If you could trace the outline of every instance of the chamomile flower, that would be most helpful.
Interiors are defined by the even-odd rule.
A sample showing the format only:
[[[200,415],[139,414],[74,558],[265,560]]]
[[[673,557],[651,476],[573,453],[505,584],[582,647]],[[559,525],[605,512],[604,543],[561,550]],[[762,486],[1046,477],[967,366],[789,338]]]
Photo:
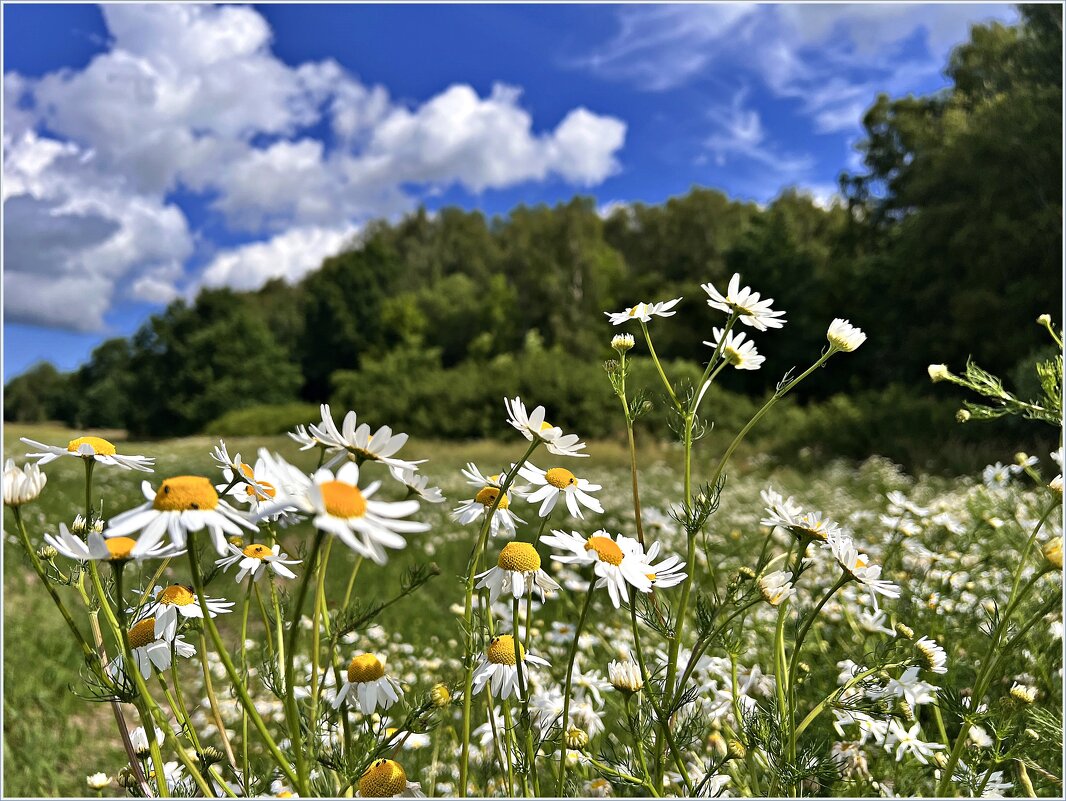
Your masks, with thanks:
[[[8,459],[5,464],[2,478],[4,504],[8,506],[17,507],[34,500],[39,496],[47,481],[47,477],[40,469],[39,465],[27,463],[21,469],[17,467],[12,459]]]
[[[656,316],[665,317],[673,316],[677,313],[671,310],[683,299],[679,297],[669,301],[651,303],[647,302],[640,302],[633,306],[627,308],[622,312],[604,312],[613,325],[618,325],[634,320],[646,323]]]
[[[876,606],[876,595],[882,595],[888,598],[897,598],[901,595],[899,587],[889,581],[881,579],[881,566],[869,564],[869,557],[864,553],[858,552],[850,536],[836,530],[828,535],[826,545],[841,568],[852,578],[871,591]]]
[[[687,574],[683,569],[686,563],[675,555],[671,555],[656,564],[653,560],[658,556],[662,544],[657,540],[648,549],[646,554],[640,553],[638,558],[643,558],[649,565],[651,569],[647,576],[650,580],[653,587],[666,588],[675,586],[685,580]],[[620,541],[623,547],[635,545],[636,549],[640,550],[639,542],[630,538],[625,538]]]
[[[191,587],[176,584],[165,587],[156,586],[150,594],[154,600],[145,606],[140,612],[139,617],[155,619],[154,637],[169,641],[174,639],[180,618],[191,619],[203,619],[203,612],[199,599]],[[235,604],[220,598],[205,598],[210,617],[231,612]]]
[[[425,798],[419,783],[409,781],[402,765],[394,760],[382,758],[373,761],[359,780],[357,797],[366,798]]]
[[[1006,487],[1010,480],[1011,474],[1010,468],[1000,462],[996,462],[995,464],[986,466],[982,473],[982,477],[986,487],[994,489],[1000,489]]]
[[[500,494],[501,488],[494,484],[486,484],[477,492],[473,498],[462,501],[460,506],[453,510],[452,517],[462,525],[466,525],[488,514],[493,505],[497,504],[490,523],[490,532],[493,537],[498,536],[502,530],[506,536],[514,536],[516,532],[516,523],[526,522],[509,510],[510,500],[509,493]]]
[[[189,658],[196,653],[195,647],[185,641],[180,634],[171,641],[155,635],[156,620],[150,617],[141,620],[133,625],[128,632],[129,645],[135,665],[145,679],[150,678],[153,667],[160,671],[167,671],[172,665],[172,652],[184,658]],[[123,670],[123,655],[118,655],[108,668],[112,675],[116,675]]]
[[[745,340],[746,336],[744,332],[736,333],[732,330],[725,332],[719,328],[712,328],[713,337],[712,341],[704,341],[703,344],[717,350],[721,344],[721,357],[729,364],[739,370],[759,370],[766,358],[759,354],[751,339]],[[722,343],[723,334],[726,339]]]
[[[227,552],[227,535],[240,536],[242,528],[254,531],[257,527],[219,497],[208,478],[197,476],[178,476],[165,479],[155,491],[147,481],[142,483],[142,491],[148,502],[112,518],[105,532],[105,538],[127,536],[138,531],[142,532],[131,554],[136,558],[153,550],[168,532],[172,546],[182,549],[186,547],[188,534],[207,528],[211,535],[217,552],[222,555]]]
[[[564,434],[560,428],[545,421],[545,407],[537,406],[531,413],[527,412],[525,405],[518,396],[513,399],[504,398],[509,423],[529,441],[540,440],[549,452],[556,455],[578,457],[585,457],[589,455],[577,452],[587,447],[576,434]]]
[[[921,667],[931,672],[943,674],[947,672],[946,663],[947,659],[945,650],[934,640],[924,636],[913,643],[919,654],[919,660]]]
[[[418,473],[411,469],[390,466],[389,471],[393,478],[407,489],[409,498],[416,497],[427,502],[438,504],[446,501],[441,489],[429,486],[429,477]]]
[[[535,547],[529,543],[521,542],[511,542],[504,546],[499,555],[497,565],[477,575],[477,589],[488,588],[490,605],[494,603],[506,591],[514,598],[522,598],[533,592],[537,592],[543,600],[546,592],[552,592],[559,589],[559,585],[541,569],[541,559]]]
[[[616,689],[629,695],[640,691],[644,684],[639,667],[636,663],[629,661],[611,661],[608,665],[608,674],[610,683]]]
[[[213,454],[213,458],[223,467],[224,483],[215,486],[221,492],[228,489],[228,494],[236,500],[248,504],[253,510],[265,503],[275,502],[278,498],[278,493],[284,479],[276,474],[276,462],[265,449],[260,449],[260,456],[254,466],[242,461],[239,453],[230,460],[224,441],[220,441]]]
[[[287,554],[281,552],[280,545],[276,543],[271,547],[261,543],[254,543],[241,548],[228,542],[228,548],[231,555],[216,561],[216,565],[226,571],[235,564],[240,568],[236,576],[236,582],[241,583],[247,575],[254,581],[258,581],[271,572],[283,578],[295,578],[295,574],[286,566],[300,564],[301,560],[290,560]]]
[[[337,454],[327,466],[332,466],[348,455],[358,463],[369,461],[381,462],[387,466],[413,470],[424,460],[411,462],[394,457],[407,441],[409,435],[402,433],[394,435],[390,426],[383,426],[373,433],[369,425],[365,423],[357,426],[357,414],[353,411],[348,411],[339,430],[335,423],[328,404],[322,404],[320,408],[322,419],[320,424],[313,424],[307,429],[315,439],[325,444],[328,453]]]
[[[307,425],[297,425],[294,431],[286,433],[288,437],[301,446],[300,451],[307,450],[317,447],[327,447],[327,443],[312,435],[308,430]]]
[[[628,586],[645,593],[650,592],[653,583],[648,575],[654,572],[636,541],[632,541],[637,547],[632,548],[625,535],[617,535],[614,539],[605,531],[601,530],[587,538],[578,533],[553,530],[552,534],[543,538],[545,544],[563,551],[563,555],[552,555],[553,559],[561,563],[581,566],[592,565],[597,579],[595,587],[606,586],[614,607],[618,608],[622,600],[629,600]]]
[[[174,556],[184,552],[170,544],[162,544],[134,556],[134,550],[137,544],[136,540],[128,537],[113,537],[105,539],[100,533],[90,531],[87,540],[83,540],[69,532],[66,526],[60,522],[58,537],[46,533],[43,539],[63,556],[78,561],[110,561],[117,562]]]
[[[539,517],[546,517],[550,515],[560,497],[564,499],[566,507],[572,516],[583,519],[581,505],[596,513],[603,513],[603,508],[598,500],[589,493],[601,490],[601,485],[590,483],[587,479],[579,478],[566,468],[554,467],[544,471],[530,463],[526,463],[519,470],[519,474],[537,488],[528,495],[526,500],[531,503],[540,503]]]
[[[313,515],[312,523],[315,527],[336,537],[354,551],[381,565],[387,562],[386,549],[403,549],[406,545],[404,534],[423,532],[430,528],[426,523],[402,519],[418,511],[419,503],[414,500],[391,502],[372,500],[382,482],[376,481],[363,488],[359,487],[360,467],[352,462],[347,462],[335,474],[327,468],[319,469],[289,501],[294,507],[307,514]],[[271,507],[267,506],[259,515],[270,513]]]
[[[772,606],[777,606],[795,594],[792,582],[792,574],[788,571],[775,571],[760,576],[757,580],[759,590],[764,600]]]
[[[343,682],[332,703],[334,709],[338,709],[352,692],[356,695],[360,711],[365,715],[370,715],[379,707],[383,710],[388,709],[402,697],[403,691],[398,681],[386,675],[383,661],[373,654],[365,653],[353,657],[346,670]]]
[[[98,772],[86,777],[86,782],[89,789],[98,791],[108,787],[112,783],[113,779],[105,773],[102,772]]]
[[[896,762],[901,761],[904,755],[910,755],[923,765],[928,764],[928,758],[936,751],[945,749],[947,747],[940,743],[927,742],[921,739],[921,723],[916,721],[908,730],[899,721],[893,718],[889,722],[889,734],[895,741]]]
[[[611,342],[611,348],[621,354],[630,351],[635,345],[634,335],[626,333],[627,334],[618,334],[612,337]]]
[[[835,318],[831,323],[827,332],[827,339],[833,349],[845,352],[852,352],[862,345],[866,340],[866,334],[859,328],[850,324],[848,319]]]
[[[724,296],[710,282],[700,286],[709,296],[708,305],[730,314],[738,313],[740,322],[763,331],[772,328],[782,328],[785,322],[785,311],[774,311],[771,307],[773,301],[772,297],[761,301],[760,293],[754,292],[748,287],[740,288],[740,274],[734,273],[727,286],[727,291]]]
[[[518,674],[516,654],[516,643],[512,635],[504,634],[492,638],[473,676],[473,693],[478,694],[488,685],[493,696],[501,699],[505,699],[518,692]],[[528,688],[531,665],[542,666],[550,666],[547,660],[526,652],[519,642],[517,654],[523,662],[523,671]]]
[[[141,758],[147,758],[150,753],[150,746],[147,733],[144,727],[138,727],[129,732],[130,742],[135,755]],[[163,731],[156,726],[154,729],[154,735],[157,745],[162,745],[165,736]]]
[[[28,457],[38,459],[37,465],[47,464],[63,456],[76,457],[126,469],[134,469],[146,472],[152,472],[153,458],[141,456],[130,456],[118,454],[114,444],[102,438],[93,436],[83,436],[69,441],[67,447],[47,445],[25,437],[21,438],[22,442],[35,447],[41,448],[43,452],[27,453]]]

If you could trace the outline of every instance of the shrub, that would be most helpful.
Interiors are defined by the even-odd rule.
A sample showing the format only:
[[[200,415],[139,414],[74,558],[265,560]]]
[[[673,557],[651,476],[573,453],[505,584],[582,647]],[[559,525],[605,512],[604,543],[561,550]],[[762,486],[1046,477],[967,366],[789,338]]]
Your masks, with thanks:
[[[318,406],[313,404],[293,402],[282,404],[260,404],[228,412],[207,424],[204,428],[204,433],[222,436],[263,436],[281,434],[293,429],[297,425],[306,424],[320,419]]]

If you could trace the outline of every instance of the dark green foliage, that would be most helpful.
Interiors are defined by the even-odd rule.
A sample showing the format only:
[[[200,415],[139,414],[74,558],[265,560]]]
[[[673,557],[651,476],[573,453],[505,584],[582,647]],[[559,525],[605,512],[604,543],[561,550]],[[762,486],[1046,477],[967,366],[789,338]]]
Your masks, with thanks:
[[[277,404],[259,404],[230,411],[204,425],[204,433],[227,437],[250,436],[266,436],[282,434],[292,430],[298,425],[304,425],[319,418],[319,407],[314,404],[295,402]]]
[[[22,422],[37,422],[68,419],[76,405],[69,376],[62,374],[51,364],[46,362],[37,364],[7,384],[4,393],[4,420]]]

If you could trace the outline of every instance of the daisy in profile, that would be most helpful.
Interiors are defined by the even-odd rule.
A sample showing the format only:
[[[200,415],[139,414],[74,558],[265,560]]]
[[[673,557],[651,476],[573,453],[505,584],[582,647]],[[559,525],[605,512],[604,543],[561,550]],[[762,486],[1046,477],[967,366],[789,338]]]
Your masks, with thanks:
[[[180,618],[189,619],[203,619],[203,612],[199,600],[191,587],[176,584],[165,587],[156,586],[150,594],[154,600],[146,605],[140,612],[139,618],[151,618],[155,620],[154,637],[170,641],[174,639]],[[220,598],[206,598],[207,607],[211,617],[231,612],[235,604]]]
[[[947,672],[946,663],[947,659],[945,650],[933,639],[923,636],[913,644],[919,655],[919,661],[922,668],[931,672],[942,674]]]
[[[419,783],[408,781],[407,775],[400,763],[390,759],[381,758],[373,761],[359,780],[357,797],[366,798],[425,798]]]
[[[156,547],[168,532],[172,546],[181,549],[186,548],[188,534],[208,528],[217,551],[221,556],[227,552],[227,535],[240,536],[243,529],[255,530],[256,526],[235,509],[219,498],[209,479],[198,476],[178,476],[165,479],[155,491],[147,481],[142,483],[142,491],[148,502],[112,518],[103,535],[108,538],[128,536],[138,531],[142,532],[132,552],[133,557],[138,558]]]
[[[499,555],[497,565],[477,575],[477,589],[488,588],[490,604],[494,604],[499,597],[506,592],[514,598],[522,598],[533,592],[537,592],[543,600],[546,592],[552,592],[559,589],[559,585],[541,569],[541,559],[536,549],[532,544],[523,542],[511,542],[504,546]]]
[[[478,694],[488,685],[492,695],[500,699],[505,699],[518,692],[518,674],[516,654],[516,643],[512,635],[504,634],[492,638],[473,676],[473,693]],[[528,687],[530,665],[543,666],[550,666],[547,660],[526,652],[519,642],[517,654],[523,662],[523,673]]]
[[[537,406],[532,413],[528,413],[524,404],[519,397],[512,399],[504,398],[509,423],[529,441],[538,440],[544,444],[549,452],[561,456],[585,457],[589,455],[577,452],[587,447],[576,434],[563,434],[562,429],[545,421],[545,407]]]
[[[386,710],[399,700],[404,694],[398,680],[386,675],[383,661],[373,654],[365,653],[354,656],[347,668],[342,685],[332,703],[334,709],[339,708],[353,691],[357,699],[360,711],[365,715],[370,715],[378,708]]]
[[[261,543],[254,543],[241,548],[231,543],[227,543],[230,555],[216,561],[216,565],[225,571],[236,564],[240,569],[236,576],[236,582],[240,583],[249,575],[252,581],[258,581],[270,573],[283,578],[296,578],[295,574],[286,566],[300,564],[302,560],[293,560],[281,551],[280,545],[276,543],[271,547]]]
[[[240,452],[231,458],[222,440],[211,455],[223,471],[224,483],[215,486],[220,493],[224,491],[236,500],[247,504],[254,510],[261,504],[274,501],[278,498],[278,492],[283,480],[280,476],[274,475],[276,462],[265,449],[260,449],[260,456],[254,466],[243,461]]]
[[[737,313],[741,322],[762,331],[772,328],[782,328],[785,322],[785,311],[775,311],[771,308],[773,301],[772,297],[761,301],[759,293],[753,291],[748,287],[740,288],[740,274],[735,272],[728,284],[727,291],[724,296],[710,282],[700,286],[709,296],[708,305],[730,314]]]
[[[452,517],[462,525],[466,525],[488,514],[493,505],[497,504],[490,523],[490,533],[494,537],[503,532],[505,536],[514,536],[516,532],[516,523],[526,522],[510,511],[510,492],[501,494],[500,476],[483,477],[472,462],[464,472],[468,479],[468,483],[474,483],[473,479],[480,478],[486,482],[475,494],[473,498],[464,500],[452,511]]]
[[[862,345],[866,340],[866,334],[859,328],[850,324],[848,319],[835,318],[831,323],[827,332],[827,339],[833,349],[845,352],[852,352]]]
[[[394,457],[407,441],[408,434],[393,434],[391,427],[383,426],[372,433],[369,425],[365,423],[357,426],[357,414],[353,411],[348,411],[339,430],[335,423],[328,404],[322,404],[320,408],[322,419],[320,424],[311,424],[307,429],[313,438],[325,445],[327,452],[337,454],[327,466],[332,466],[348,455],[358,464],[368,461],[378,461],[388,466],[415,470],[422,461],[409,461]]]
[[[66,447],[48,445],[24,437],[20,440],[29,445],[42,449],[42,452],[26,454],[30,458],[38,458],[38,465],[47,464],[63,456],[79,457],[85,460],[93,460],[106,465],[151,472],[154,458],[139,456],[118,454],[115,445],[103,438],[92,436],[84,436],[69,441]]]
[[[758,588],[764,600],[772,606],[777,606],[795,594],[792,582],[792,572],[779,570],[761,575],[757,580]]]
[[[134,550],[138,541],[128,537],[114,537],[106,539],[98,532],[90,532],[85,541],[70,533],[65,524],[60,523],[58,537],[46,533],[43,539],[63,556],[80,562],[91,561],[106,561],[119,562],[176,556],[184,553],[184,549],[177,549],[171,544],[160,544],[150,550],[134,555]]]
[[[876,607],[876,596],[881,595],[892,599],[900,597],[900,589],[890,581],[881,579],[881,566],[869,565],[869,557],[864,553],[858,552],[851,537],[837,529],[827,535],[826,546],[838,564],[851,579],[855,580],[871,591]]]
[[[156,620],[150,617],[141,620],[133,625],[128,632],[128,638],[133,661],[144,679],[149,679],[153,667],[161,672],[170,669],[172,662],[172,652],[184,658],[189,658],[196,653],[196,648],[179,635],[172,640],[167,640],[155,635]],[[112,675],[118,675],[123,669],[123,657],[119,654],[108,668]]]
[[[721,344],[720,353],[725,362],[740,370],[759,370],[766,358],[759,354],[751,339],[745,340],[746,336],[744,332],[736,333],[732,330],[725,332],[719,328],[712,328],[713,337],[712,341],[704,341],[703,344],[718,350]],[[721,342],[724,334],[725,341]]]
[[[563,555],[553,555],[552,559],[561,563],[581,566],[592,565],[597,579],[595,587],[606,586],[614,607],[618,608],[622,600],[629,601],[629,586],[640,592],[649,593],[653,583],[649,577],[654,571],[636,540],[619,535],[614,538],[602,529],[588,539],[579,533],[554,530],[552,534],[543,538],[545,544],[563,551]]]
[[[293,508],[312,516],[312,522],[315,527],[338,538],[349,548],[381,565],[387,562],[386,549],[403,549],[406,545],[405,534],[423,532],[429,529],[429,524],[403,519],[419,510],[419,503],[414,500],[391,502],[372,500],[381,485],[380,481],[373,482],[364,488],[359,487],[360,467],[353,462],[346,462],[335,474],[328,468],[319,469],[311,478],[304,478],[304,486],[285,501],[279,502],[278,506],[264,505],[257,514],[260,518],[270,514],[278,508]]]
[[[525,499],[531,503],[540,503],[539,516],[544,517],[550,515],[560,497],[564,499],[566,507],[572,516],[583,519],[581,505],[596,513],[603,513],[603,509],[599,501],[589,493],[602,489],[601,485],[590,483],[587,479],[579,478],[572,472],[565,468],[555,467],[543,470],[530,463],[526,463],[519,470],[519,475],[536,487]]]
[[[26,463],[21,469],[17,467],[12,459],[8,459],[5,464],[3,474],[3,494],[4,504],[8,506],[17,507],[34,500],[39,496],[47,481],[46,475],[42,472],[37,464]]]
[[[418,473],[410,468],[400,468],[390,465],[389,470],[393,478],[407,489],[408,498],[416,498],[434,504],[444,503],[446,500],[440,488],[429,486],[429,477]]]
[[[604,312],[613,325],[618,325],[634,320],[646,323],[656,316],[665,317],[673,316],[677,313],[671,310],[683,299],[679,297],[669,301],[652,303],[641,302],[632,307],[628,307],[622,312]]]
[[[297,425],[293,432],[287,432],[287,436],[295,442],[300,445],[300,451],[309,450],[318,447],[326,448],[329,444],[319,439],[310,433],[307,425]]]

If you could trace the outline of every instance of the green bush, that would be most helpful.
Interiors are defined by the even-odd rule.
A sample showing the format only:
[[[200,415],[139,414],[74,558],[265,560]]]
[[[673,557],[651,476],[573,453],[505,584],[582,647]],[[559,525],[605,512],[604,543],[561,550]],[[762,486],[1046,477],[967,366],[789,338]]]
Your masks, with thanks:
[[[228,412],[207,424],[204,429],[204,433],[222,436],[264,436],[281,434],[291,430],[298,425],[315,422],[320,419],[319,407],[314,404],[293,402],[282,404],[263,404],[251,406]]]

